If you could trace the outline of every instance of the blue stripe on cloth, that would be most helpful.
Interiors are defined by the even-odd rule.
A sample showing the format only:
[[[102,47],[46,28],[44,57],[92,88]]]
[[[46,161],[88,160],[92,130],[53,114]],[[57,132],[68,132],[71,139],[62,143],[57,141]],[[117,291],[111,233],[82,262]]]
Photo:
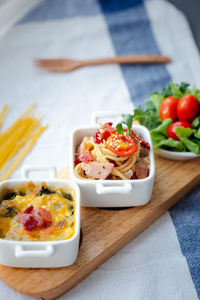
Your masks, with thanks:
[[[199,298],[200,298],[200,187],[199,187],[187,196],[182,199],[177,205],[170,209],[170,214],[174,223],[177,234],[181,248],[183,254],[186,258],[193,281]]]
[[[119,11],[130,8],[134,8],[133,7],[142,3],[142,0],[128,0],[122,1],[124,0],[118,0],[112,1],[114,0],[101,0],[101,4],[103,8],[104,12],[105,13],[109,13]]]
[[[29,22],[41,22],[45,21],[63,19],[71,17],[79,16],[83,15],[87,16],[101,13],[98,3],[98,0],[57,0],[45,0],[40,3],[19,21],[18,24]],[[124,0],[126,1],[118,0],[113,1],[107,0],[102,0],[104,3],[104,7],[106,12],[110,12],[123,10],[132,7],[137,4],[141,3],[141,0]]]
[[[42,22],[46,21],[53,20],[65,19],[70,17],[81,16],[81,15],[86,16],[90,15],[99,14],[100,13],[100,9],[97,1],[95,0],[45,0],[40,3],[34,8],[17,23],[19,24],[29,22]]]
[[[135,6],[129,9],[126,9],[119,12],[115,10],[115,0],[110,1],[100,0],[100,3],[105,16],[112,41],[117,55],[136,54],[160,54],[159,50],[152,32],[150,22],[142,1],[137,0],[128,2],[134,2]],[[137,65],[133,66],[123,65],[121,69],[130,93],[132,101],[136,104],[138,104],[149,97],[150,93],[154,90],[160,90],[162,87],[170,82],[170,76],[166,69],[165,65]],[[116,0],[122,3],[126,2],[122,0]],[[112,2],[114,9],[112,14]]]

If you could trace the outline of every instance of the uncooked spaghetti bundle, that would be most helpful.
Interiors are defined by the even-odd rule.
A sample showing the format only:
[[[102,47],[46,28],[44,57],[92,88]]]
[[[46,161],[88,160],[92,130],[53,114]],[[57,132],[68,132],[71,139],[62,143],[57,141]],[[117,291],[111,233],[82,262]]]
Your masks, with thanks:
[[[35,103],[33,103],[22,115],[18,117],[14,123],[9,127],[7,129],[0,132],[0,181],[5,180],[10,177],[15,170],[20,164],[33,147],[41,135],[47,127],[48,125],[42,126],[40,122],[40,115],[34,116]],[[0,114],[0,127],[2,127],[3,121],[4,118],[8,109],[8,105],[5,105],[2,110]]]

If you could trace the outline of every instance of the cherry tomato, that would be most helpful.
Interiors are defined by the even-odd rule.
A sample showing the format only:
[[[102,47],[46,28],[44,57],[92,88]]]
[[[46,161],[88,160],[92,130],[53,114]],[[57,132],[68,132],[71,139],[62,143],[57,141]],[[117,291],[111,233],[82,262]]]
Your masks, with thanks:
[[[179,139],[175,133],[176,128],[181,127],[187,128],[191,128],[192,129],[191,123],[190,125],[188,122],[182,121],[178,121],[173,123],[168,127],[167,132],[167,134],[169,138],[171,138],[175,140],[179,140]]]
[[[199,109],[199,104],[195,96],[189,94],[184,96],[179,100],[177,108],[177,114],[180,121],[185,121],[190,122],[197,116]]]
[[[106,143],[106,147],[110,150],[116,154],[120,156],[128,156],[132,154],[137,151],[137,146],[136,144],[131,137],[126,136],[118,134],[113,134],[107,139]]]
[[[170,97],[165,98],[162,102],[160,106],[160,111],[159,109],[160,117],[163,120],[169,118],[171,118],[174,122],[177,118],[177,105],[179,101],[179,99],[173,96],[168,96]]]

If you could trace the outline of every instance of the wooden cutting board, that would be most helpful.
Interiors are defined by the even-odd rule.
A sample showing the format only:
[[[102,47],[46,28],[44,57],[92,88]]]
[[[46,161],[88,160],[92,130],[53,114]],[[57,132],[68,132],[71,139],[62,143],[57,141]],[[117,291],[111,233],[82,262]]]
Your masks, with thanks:
[[[130,241],[146,228],[159,217],[175,204],[185,195],[200,184],[200,158],[185,162],[171,161],[156,156],[156,177],[151,201],[145,206],[126,209],[109,209],[87,208],[82,208],[82,241],[78,259],[72,266],[54,269],[24,269],[7,267],[0,265],[0,279],[18,292],[35,297],[40,297],[46,300],[54,299],[69,290],[116,252]],[[59,174],[59,178],[69,178],[69,173],[67,168]]]

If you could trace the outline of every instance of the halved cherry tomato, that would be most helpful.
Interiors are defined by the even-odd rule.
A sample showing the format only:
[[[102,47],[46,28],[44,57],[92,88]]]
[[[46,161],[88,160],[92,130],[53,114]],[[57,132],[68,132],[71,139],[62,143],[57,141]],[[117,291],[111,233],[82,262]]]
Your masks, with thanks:
[[[183,96],[179,101],[177,107],[177,114],[180,121],[185,121],[190,122],[195,118],[198,113],[199,109],[199,104],[195,96],[194,96],[190,94]]]
[[[169,118],[171,118],[174,122],[177,118],[177,105],[179,101],[179,99],[173,96],[168,96],[170,97],[165,98],[162,102],[160,106],[160,112],[159,110],[160,116],[160,118],[163,120]]]
[[[168,137],[179,141],[179,139],[176,134],[175,132],[176,128],[181,127],[187,128],[191,128],[192,129],[191,123],[190,125],[188,122],[180,121],[178,121],[173,123],[168,127],[167,132]]]
[[[131,137],[126,136],[118,134],[113,134],[107,139],[106,143],[106,147],[110,150],[116,154],[120,156],[128,156],[132,154],[137,151],[137,146],[136,144]]]

